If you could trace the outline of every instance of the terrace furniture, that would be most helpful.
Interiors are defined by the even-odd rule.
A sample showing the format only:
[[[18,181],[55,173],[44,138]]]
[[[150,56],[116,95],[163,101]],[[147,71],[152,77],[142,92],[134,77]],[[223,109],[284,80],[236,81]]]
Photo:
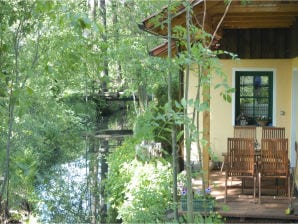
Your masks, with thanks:
[[[234,126],[234,137],[237,138],[252,138],[256,139],[256,126]]]
[[[259,196],[258,203],[261,204],[261,194],[262,178],[271,178],[280,179],[282,178],[287,180],[287,192],[289,200],[291,199],[290,192],[290,172],[288,154],[288,139],[282,138],[277,139],[261,139],[261,150],[260,161],[258,170],[259,174],[258,180],[259,188]],[[278,195],[278,182],[276,182],[276,190]]]
[[[227,196],[227,180],[234,177],[245,178],[252,178],[254,183],[253,196],[255,198],[256,181],[255,164],[255,155],[254,144],[255,138],[227,138],[227,152],[225,160],[225,167],[226,171],[225,178],[225,196],[224,201],[226,204]]]
[[[255,139],[255,144],[257,144],[256,139],[256,126],[234,126],[234,138],[251,138]],[[226,153],[223,153],[222,155],[224,158],[223,162],[221,166],[221,172],[222,172],[224,167],[225,161],[225,159]]]
[[[266,126],[262,127],[262,139],[281,139],[285,138],[285,128],[283,127],[277,127]]]

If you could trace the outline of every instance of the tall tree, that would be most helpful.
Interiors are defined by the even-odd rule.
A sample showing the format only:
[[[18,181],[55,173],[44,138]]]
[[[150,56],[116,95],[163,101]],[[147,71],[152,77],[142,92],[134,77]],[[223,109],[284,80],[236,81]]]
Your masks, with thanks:
[[[1,190],[2,199],[8,203],[7,207],[22,209],[23,202],[29,202],[31,210],[39,211],[35,205],[39,202],[44,204],[48,213],[48,218],[43,219],[49,222],[91,222],[89,215],[92,209],[93,223],[99,220],[99,198],[93,197],[94,206],[91,210],[90,196],[84,191],[93,185],[97,195],[100,184],[87,182],[82,191],[81,206],[71,206],[71,191],[66,188],[52,187],[60,184],[60,179],[55,177],[60,171],[63,164],[85,158],[90,169],[86,174],[94,175],[98,181],[98,165],[103,158],[95,156],[91,159],[86,151],[98,150],[102,146],[106,151],[105,142],[92,142],[88,136],[85,147],[83,141],[84,132],[93,133],[107,124],[100,123],[102,118],[101,110],[108,104],[98,98],[99,89],[106,90],[110,88],[114,91],[124,90],[127,95],[135,94],[143,97],[143,111],[147,106],[148,96],[157,85],[165,83],[166,75],[162,73],[166,68],[165,63],[158,59],[149,57],[148,50],[160,41],[155,37],[139,31],[137,24],[144,16],[153,12],[163,3],[157,1],[150,4],[141,0],[129,1],[63,1],[56,0],[48,1],[1,0],[0,5],[0,111],[1,115],[0,126],[1,130],[0,139],[1,145],[6,147],[0,147],[2,175],[6,178]],[[55,201],[61,205],[60,209],[50,209],[56,206]],[[92,19],[91,13],[95,13],[96,18]],[[94,10],[87,7],[92,3]],[[40,191],[47,188],[47,193]],[[111,14],[104,11],[115,11]],[[122,80],[119,84],[119,76]],[[60,192],[62,188],[66,192]],[[50,200],[51,196],[56,200]],[[46,194],[47,198],[41,196]]]
[[[7,11],[5,13],[10,12],[9,22],[15,25],[10,34],[13,40],[11,43],[12,51],[8,53],[13,57],[10,62],[11,66],[8,68],[2,68],[2,72],[7,69],[6,77],[7,75],[8,95],[7,108],[8,112],[6,117],[8,125],[7,127],[6,148],[6,152],[4,172],[4,181],[1,188],[0,197],[1,201],[6,191],[5,201],[6,207],[9,210],[10,178],[10,165],[12,149],[12,142],[15,117],[15,110],[19,100],[19,96],[25,89],[29,74],[24,73],[24,66],[29,66],[33,72],[36,66],[39,55],[39,31],[35,30],[37,34],[35,45],[32,50],[31,54],[27,61],[24,61],[21,65],[21,58],[24,51],[23,43],[27,41],[27,37],[32,29],[34,29],[34,23],[36,23],[32,17],[32,13],[34,4],[25,2],[15,2],[14,4],[11,2],[5,3],[1,2]],[[6,211],[5,215],[8,215]]]

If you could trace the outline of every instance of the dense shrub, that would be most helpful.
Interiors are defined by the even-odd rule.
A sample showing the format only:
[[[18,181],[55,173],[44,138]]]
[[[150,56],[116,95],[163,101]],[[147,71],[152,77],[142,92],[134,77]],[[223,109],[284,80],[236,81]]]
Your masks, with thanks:
[[[109,213],[108,222],[138,223],[153,222],[161,221],[165,216],[165,211],[172,206],[171,205],[172,192],[171,191],[172,177],[170,164],[161,158],[160,159],[144,163],[135,159],[135,149],[136,142],[133,140],[127,140],[122,146],[111,153],[108,159],[109,167],[109,173],[108,178],[105,183],[109,205]]]

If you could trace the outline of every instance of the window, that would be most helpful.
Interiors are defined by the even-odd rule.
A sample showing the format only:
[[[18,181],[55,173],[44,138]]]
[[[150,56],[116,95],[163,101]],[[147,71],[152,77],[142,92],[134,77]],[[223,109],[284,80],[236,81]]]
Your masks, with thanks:
[[[258,119],[262,118],[262,120],[268,120],[268,124],[272,123],[272,111],[273,89],[273,71],[236,71],[236,75],[235,80],[236,80],[235,109],[235,124],[238,125],[243,124],[241,121],[245,116],[246,123],[244,124],[251,125],[256,125]]]

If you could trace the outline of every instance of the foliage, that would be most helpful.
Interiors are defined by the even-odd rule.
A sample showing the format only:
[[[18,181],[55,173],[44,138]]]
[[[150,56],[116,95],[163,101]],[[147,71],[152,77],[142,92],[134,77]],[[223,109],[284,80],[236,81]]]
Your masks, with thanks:
[[[121,168],[125,162],[127,163],[133,160],[135,156],[135,151],[134,147],[136,144],[136,140],[133,138],[129,138],[124,141],[122,145],[111,153],[107,158],[107,162],[109,166],[109,170],[108,177],[104,182],[106,190],[106,195],[108,199],[110,206],[109,212],[110,216],[108,218],[110,223],[117,222],[117,217],[114,216],[112,211],[116,209],[123,203],[125,191],[124,192],[125,185],[129,180],[129,176],[122,172]]]
[[[155,123],[154,122],[154,115],[150,109],[147,110],[139,116],[138,117],[135,123],[134,131],[136,139],[147,140],[153,140],[154,138],[154,130],[157,124]]]
[[[177,177],[177,184],[178,192],[177,192],[180,198],[187,198],[187,194],[188,190],[187,185],[187,178],[186,171],[183,171],[179,173]],[[209,186],[204,189],[206,190],[204,190],[200,188],[195,189],[197,190],[191,189],[192,194],[194,199],[205,198],[214,198],[211,194],[211,190],[212,192],[211,186]],[[197,178],[197,174],[195,173],[193,173],[193,178]]]
[[[108,179],[105,183],[107,187],[106,187],[109,193],[110,200],[113,206],[113,204],[117,205],[117,202],[114,202],[114,200],[119,200],[123,199],[123,194],[122,190],[127,179],[123,176],[122,176],[120,172],[120,168],[124,163],[129,162],[133,160],[135,155],[135,150],[134,146],[135,146],[137,142],[134,138],[129,138],[124,141],[122,145],[120,146],[115,150],[107,157],[107,161],[109,165],[109,177]]]
[[[156,37],[140,31],[136,23],[161,7],[166,2],[137,0],[131,1],[107,1],[107,27],[97,18],[93,19],[85,1],[36,0],[32,1],[18,0],[0,0],[0,153],[0,175],[4,177],[4,171],[9,171],[6,192],[1,192],[11,209],[23,210],[23,202],[29,203],[31,212],[43,214],[42,220],[49,222],[88,222],[89,207],[83,207],[81,199],[89,189],[88,183],[78,183],[71,178],[68,183],[63,174],[67,169],[63,166],[83,157],[88,160],[86,151],[90,145],[83,138],[87,133],[91,135],[95,132],[104,110],[110,106],[103,100],[99,99],[103,83],[107,83],[108,91],[113,92],[123,91],[127,96],[133,96],[139,99],[141,109],[135,104],[135,109],[132,113],[133,118],[140,117],[135,127],[136,139],[127,140],[122,147],[114,151],[108,158],[109,168],[109,177],[106,184],[111,207],[119,210],[124,222],[135,221],[160,221],[165,208],[169,207],[170,195],[169,165],[165,163],[142,164],[134,160],[134,146],[144,139],[153,139],[166,140],[169,133],[169,125],[176,121],[179,126],[183,123],[181,112],[190,103],[201,111],[208,109],[208,105],[186,100],[176,103],[176,110],[170,110],[167,104],[164,108],[167,64],[165,60],[150,57],[147,51],[163,41]],[[172,70],[173,74],[179,69],[175,66],[184,66],[191,63],[201,63],[202,51],[194,45],[192,58],[182,54],[180,59],[175,62]],[[158,98],[157,109],[147,108],[150,97],[153,93]],[[109,76],[102,75],[108,60]],[[223,97],[229,100],[229,92],[223,91]],[[212,59],[214,52],[204,51]],[[147,215],[137,208],[148,209]],[[129,173],[123,169],[124,165],[130,167]],[[211,59],[205,66],[213,66]],[[224,83],[215,88],[227,87]],[[39,205],[48,209],[41,211]],[[103,41],[103,35],[107,36],[107,41]],[[159,187],[161,192],[153,194]],[[144,195],[152,197],[145,200]],[[178,86],[175,81],[173,89]],[[137,173],[141,178],[137,181]],[[130,189],[127,184],[135,187]],[[133,186],[133,180],[138,184]],[[151,176],[157,178],[152,181]],[[152,207],[148,205],[149,199]]]
[[[204,151],[204,160],[209,157],[208,153],[209,149],[209,140],[205,133],[209,133],[209,130],[203,130],[207,127],[201,127],[201,117],[204,112],[203,119],[209,119],[210,101],[210,86],[213,84],[212,79],[217,75],[222,78],[222,81],[214,87],[218,88],[222,88],[221,95],[225,101],[231,102],[231,98],[230,94],[234,91],[228,86],[226,78],[216,64],[217,52],[212,51],[211,48],[216,32],[221,24],[219,23],[216,28],[213,35],[208,34],[205,30],[204,24],[200,27],[195,26],[192,22],[197,19],[193,14],[190,2],[184,2],[183,5],[185,8],[185,27],[179,26],[175,27],[172,37],[170,37],[171,33],[168,33],[169,37],[178,40],[180,46],[184,47],[186,50],[178,55],[180,56],[175,58],[175,62],[185,69],[184,97],[181,101],[175,103],[176,107],[181,108],[182,113],[177,113],[172,109],[172,105],[168,105],[170,117],[170,121],[176,124],[180,124],[184,126],[184,133],[186,157],[186,185],[187,189],[192,189],[192,182],[191,178],[192,174],[191,165],[192,143],[196,143],[197,153],[199,157],[199,164],[201,167]],[[188,190],[187,193],[188,222],[194,222],[193,205],[192,207],[193,196],[192,191]],[[196,92],[194,96],[195,97],[189,96],[190,86],[190,72],[196,76]],[[222,17],[224,17],[232,1],[226,1],[227,6],[225,12]],[[204,176],[202,171],[203,190],[207,184]],[[203,22],[206,16],[206,10],[203,15]],[[167,15],[169,21],[171,15]],[[170,0],[168,4],[172,4]]]
[[[171,194],[171,172],[170,165],[166,162],[157,160],[146,163],[141,162],[135,159],[135,146],[138,142],[132,138],[133,139],[127,139],[122,146],[113,151],[108,158],[109,170],[109,174],[105,184],[107,196],[109,200],[110,208],[109,215],[110,213],[109,222],[119,222],[120,220],[125,223],[145,222],[160,221],[164,217],[166,209],[170,208]]]
[[[215,197],[211,196],[211,188],[209,187],[204,190],[204,191],[200,189],[197,189],[197,190],[193,192],[193,198],[196,199],[213,198]],[[180,195],[181,193],[181,198],[186,198],[187,194],[187,188],[184,186],[182,186],[180,190],[181,190]]]
[[[66,44],[71,39],[71,35],[66,35],[68,39],[59,38],[66,34],[70,34],[66,28],[64,33],[59,31],[65,24],[61,23],[58,25],[54,13],[60,14],[62,9],[60,3],[55,1],[0,1],[1,30],[0,41],[1,54],[0,65],[0,86],[2,93],[0,100],[0,108],[1,118],[0,122],[1,134],[1,171],[9,171],[9,181],[7,185],[7,193],[3,199],[9,202],[10,209],[21,210],[28,209],[33,213],[38,202],[36,187],[50,178],[48,171],[56,165],[78,158],[83,148],[81,134],[84,129],[84,120],[81,111],[74,107],[74,101],[66,103],[60,99],[66,95],[68,88],[74,92],[83,91],[74,89],[75,84],[71,87],[72,80],[65,74],[71,74],[76,67],[71,67],[70,64],[77,65],[78,57],[71,61],[64,60],[72,57],[63,55],[64,59],[59,58],[60,52],[68,53],[65,49]],[[85,112],[85,117],[94,115]],[[50,66],[59,61],[57,67]],[[24,203],[28,205],[26,208],[22,207]],[[66,68],[60,71],[56,68]],[[79,97],[83,98],[84,91]],[[9,129],[13,135],[9,136]],[[3,163],[10,166],[3,167]],[[71,47],[78,46],[74,43]],[[7,111],[10,111],[9,117]]]
[[[157,161],[154,163],[146,163],[144,164],[136,160],[135,160],[130,163],[124,164],[122,168],[122,172],[125,170],[130,177],[130,181],[126,183],[124,190],[125,194],[125,199],[123,204],[119,208],[119,217],[121,217],[124,223],[134,223],[159,222],[163,220],[167,209],[171,208],[171,204],[170,202],[172,197],[171,190],[171,173],[170,164]]]
[[[272,119],[269,117],[264,116],[260,116],[256,118],[256,120],[263,121],[268,121]]]
[[[197,214],[194,215],[194,223],[206,223],[221,224],[225,223],[224,220],[221,215],[215,212],[213,212],[208,216],[204,216]],[[186,223],[187,219],[185,216],[181,216],[179,219],[179,222],[182,223]]]

